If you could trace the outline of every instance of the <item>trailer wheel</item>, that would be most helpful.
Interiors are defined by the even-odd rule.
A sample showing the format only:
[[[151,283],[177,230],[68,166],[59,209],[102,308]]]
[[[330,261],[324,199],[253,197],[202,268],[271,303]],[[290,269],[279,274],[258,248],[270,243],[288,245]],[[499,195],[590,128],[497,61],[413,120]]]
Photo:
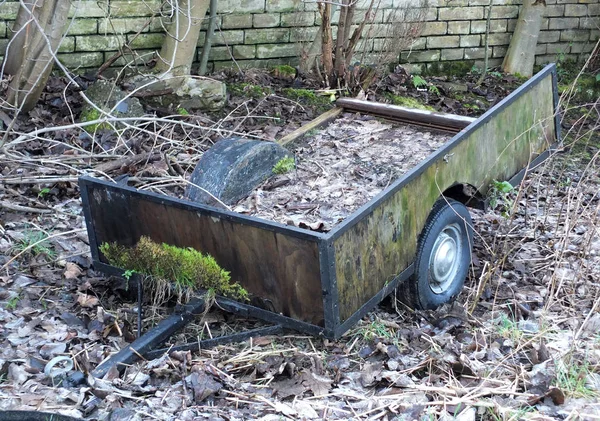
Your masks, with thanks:
[[[418,309],[433,309],[454,299],[461,291],[470,266],[473,234],[472,221],[468,210],[463,204],[452,199],[442,198],[436,202],[430,214],[419,238],[414,272],[407,289],[409,304]]]

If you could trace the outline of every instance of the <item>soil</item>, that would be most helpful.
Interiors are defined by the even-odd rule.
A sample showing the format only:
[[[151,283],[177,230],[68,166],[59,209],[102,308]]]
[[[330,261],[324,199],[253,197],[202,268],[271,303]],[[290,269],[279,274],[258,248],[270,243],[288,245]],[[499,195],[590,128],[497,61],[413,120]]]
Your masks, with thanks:
[[[288,173],[270,178],[247,199],[240,202],[233,210],[238,212],[304,228],[325,232],[343,220],[362,205],[366,203],[448,141],[452,135],[407,125],[394,124],[366,115],[346,113],[326,127],[290,147],[296,162],[296,168]]]

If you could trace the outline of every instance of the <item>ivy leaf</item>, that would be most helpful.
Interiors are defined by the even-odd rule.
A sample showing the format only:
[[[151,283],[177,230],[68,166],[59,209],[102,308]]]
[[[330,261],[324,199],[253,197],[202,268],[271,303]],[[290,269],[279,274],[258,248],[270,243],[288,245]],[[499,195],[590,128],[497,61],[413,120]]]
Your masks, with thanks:
[[[503,182],[498,182],[496,185],[497,190],[503,193],[508,193],[512,191],[513,190],[513,186],[507,181],[501,181]]]

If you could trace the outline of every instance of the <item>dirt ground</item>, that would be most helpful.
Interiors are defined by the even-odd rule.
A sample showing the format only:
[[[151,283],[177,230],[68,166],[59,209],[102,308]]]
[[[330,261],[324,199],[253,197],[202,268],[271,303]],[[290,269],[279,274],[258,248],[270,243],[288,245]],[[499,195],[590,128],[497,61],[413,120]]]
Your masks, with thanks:
[[[89,372],[108,355],[127,345],[135,337],[136,305],[125,282],[92,269],[76,179],[86,173],[112,178],[129,173],[133,185],[153,191],[183,191],[183,177],[191,172],[200,154],[214,141],[235,131],[267,139],[281,136],[317,115],[327,103],[283,96],[284,83],[260,72],[228,79],[234,88],[229,108],[217,115],[180,116],[151,130],[135,130],[121,135],[107,132],[90,137],[71,124],[81,105],[77,92],[62,79],[52,79],[41,105],[19,121],[0,159],[0,409],[27,409],[66,414],[79,418],[113,420],[371,419],[376,420],[600,420],[600,238],[599,103],[572,95],[563,125],[566,147],[531,174],[516,191],[494,193],[496,208],[472,212],[476,230],[472,268],[464,291],[454,304],[431,312],[413,312],[392,295],[337,342],[290,332],[196,352],[178,352],[132,365],[121,374],[110,371],[104,379],[88,377],[83,385],[75,386],[55,376],[54,381],[43,372],[48,362],[58,356],[69,356],[76,369]],[[215,336],[261,325],[220,311],[211,311],[175,339]],[[469,104],[447,95],[419,91],[399,72],[389,85],[448,112],[454,103]],[[473,92],[469,75],[462,82],[485,108],[510,90],[507,76],[489,75],[479,95]],[[144,326],[149,327],[173,308],[148,308]],[[31,136],[33,129],[66,125],[62,130]],[[268,84],[276,91],[260,95],[247,87]],[[370,181],[380,188],[387,184],[388,172]],[[454,105],[454,112],[473,115],[474,109]],[[180,121],[198,123],[196,127],[181,125]]]

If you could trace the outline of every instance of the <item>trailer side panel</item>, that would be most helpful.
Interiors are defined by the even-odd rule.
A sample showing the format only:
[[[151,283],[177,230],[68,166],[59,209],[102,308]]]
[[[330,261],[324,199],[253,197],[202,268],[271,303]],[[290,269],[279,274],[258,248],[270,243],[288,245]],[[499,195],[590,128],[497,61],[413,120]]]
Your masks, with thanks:
[[[442,148],[417,167],[412,170],[376,199],[359,210],[352,219],[346,221],[331,234],[334,242],[336,280],[339,296],[340,322],[344,322],[411,264],[415,257],[418,236],[434,203],[446,189],[457,183],[468,183],[484,194],[493,180],[507,180],[529,164],[531,160],[550,147],[556,140],[553,67],[548,67],[456,136]]]
[[[324,317],[318,245],[318,241],[287,235],[283,231],[269,230],[221,217],[216,212],[205,212],[194,204],[186,205],[172,200],[158,200],[154,197],[128,188],[86,181],[81,184],[87,195],[88,228],[93,256],[104,261],[97,248],[104,242],[113,242],[126,246],[134,246],[142,235],[157,241],[180,247],[190,247],[213,256],[222,267],[231,272],[231,278],[247,289],[255,299],[252,304],[283,315],[318,326],[324,326]]]

